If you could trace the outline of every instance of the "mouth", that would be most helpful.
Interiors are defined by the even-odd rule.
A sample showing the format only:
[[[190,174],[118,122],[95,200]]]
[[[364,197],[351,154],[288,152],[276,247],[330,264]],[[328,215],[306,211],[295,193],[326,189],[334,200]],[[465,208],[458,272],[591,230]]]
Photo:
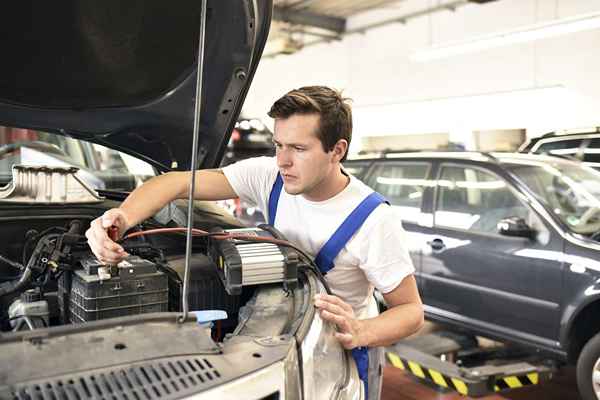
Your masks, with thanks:
[[[297,178],[296,177],[292,175],[281,173],[282,179],[285,181],[293,180]]]

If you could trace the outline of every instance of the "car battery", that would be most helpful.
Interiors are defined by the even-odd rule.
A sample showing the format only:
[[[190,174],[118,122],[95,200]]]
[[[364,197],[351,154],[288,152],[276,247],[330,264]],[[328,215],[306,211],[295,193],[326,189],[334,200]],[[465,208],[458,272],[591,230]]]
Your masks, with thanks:
[[[210,238],[208,254],[217,263],[217,270],[227,292],[231,295],[236,295],[240,294],[243,286],[282,282],[287,290],[295,289],[297,283],[298,253],[289,247],[272,243],[239,240],[235,239],[222,239]],[[226,230],[217,228],[212,230],[213,233],[218,232],[247,235],[256,237],[284,239],[273,227],[269,231],[258,228],[249,228]]]
[[[168,280],[167,275],[157,269],[154,263],[136,256],[130,256],[116,265],[106,269],[94,258],[83,259],[81,263],[84,269],[75,270],[72,274],[68,296],[69,309],[68,313],[70,322],[76,323],[137,314],[168,311]]]

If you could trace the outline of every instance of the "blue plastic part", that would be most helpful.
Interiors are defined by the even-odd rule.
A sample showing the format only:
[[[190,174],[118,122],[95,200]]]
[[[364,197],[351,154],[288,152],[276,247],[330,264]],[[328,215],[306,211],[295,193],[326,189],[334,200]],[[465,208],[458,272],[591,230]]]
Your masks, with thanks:
[[[196,315],[197,322],[199,325],[203,325],[209,323],[213,321],[227,319],[228,317],[227,312],[222,310],[201,310],[199,311],[192,311],[191,313]]]

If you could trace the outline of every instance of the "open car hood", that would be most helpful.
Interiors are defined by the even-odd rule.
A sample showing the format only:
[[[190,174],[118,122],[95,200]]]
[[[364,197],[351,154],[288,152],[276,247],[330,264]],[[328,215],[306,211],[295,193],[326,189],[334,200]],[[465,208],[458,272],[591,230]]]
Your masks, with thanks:
[[[3,61],[0,65],[0,125],[41,130],[62,134],[104,145],[147,161],[163,171],[190,168],[201,13],[201,0],[185,0],[167,2],[156,0],[39,2],[29,0],[9,3],[3,7],[3,22],[0,26],[0,49]],[[215,167],[219,164],[257,66],[268,35],[272,5],[272,0],[246,0],[232,1],[208,0],[204,58],[198,163],[199,168]]]

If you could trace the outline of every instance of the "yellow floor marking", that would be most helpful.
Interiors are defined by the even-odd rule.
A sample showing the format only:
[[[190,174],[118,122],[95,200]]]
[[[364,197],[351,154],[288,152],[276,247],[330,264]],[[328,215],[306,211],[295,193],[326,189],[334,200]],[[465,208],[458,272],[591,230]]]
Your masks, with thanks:
[[[452,378],[452,381],[457,390],[460,394],[467,395],[468,391],[468,389],[465,383],[455,378]]]
[[[419,365],[411,361],[408,361],[408,365],[413,374],[421,378],[425,378],[425,375],[423,371]]]
[[[510,388],[518,388],[523,386],[516,376],[510,376],[512,377],[507,377],[503,378],[505,382],[509,385]]]
[[[448,387],[448,386],[442,374],[432,369],[429,369],[429,372],[435,383],[446,388]]]
[[[538,384],[539,380],[539,375],[536,373],[530,373],[526,375],[531,381],[534,384]]]
[[[391,353],[387,353],[389,359],[394,367],[404,370],[405,368],[403,363],[401,359],[395,354]]]

